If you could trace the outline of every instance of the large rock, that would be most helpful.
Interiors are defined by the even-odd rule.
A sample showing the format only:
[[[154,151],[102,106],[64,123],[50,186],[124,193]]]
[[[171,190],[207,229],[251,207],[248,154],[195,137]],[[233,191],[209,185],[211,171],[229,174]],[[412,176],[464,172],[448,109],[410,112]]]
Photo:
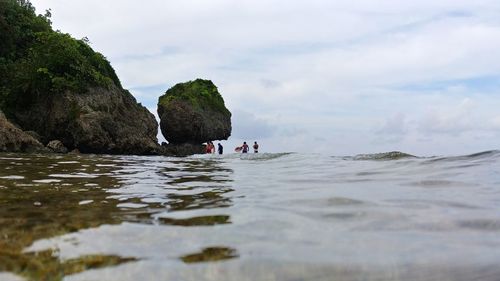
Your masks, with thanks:
[[[195,154],[204,154],[205,152],[205,146],[201,144],[193,144],[189,143],[177,144],[169,144],[163,143],[161,147],[161,154],[171,156],[179,156],[177,157],[187,156]]]
[[[77,149],[83,153],[137,154],[154,154],[158,152],[159,145],[156,138],[158,125],[153,115],[144,107],[137,103],[134,97],[127,91],[112,85],[108,89],[102,88],[92,88],[83,93],[74,93],[70,91],[55,95],[47,95],[31,100],[29,104],[17,109],[13,114],[14,120],[25,130],[31,130],[39,134],[42,142],[46,144],[52,140],[58,139],[70,150]]]
[[[59,153],[67,153],[68,151],[68,150],[61,141],[57,140],[53,140],[48,143],[46,147],[52,151],[52,152]]]
[[[178,84],[167,91],[164,95],[159,98],[158,107],[158,114],[160,118],[160,127],[163,135],[169,143],[174,144],[188,143],[195,144],[199,144],[208,141],[228,139],[231,134],[231,112],[224,106],[224,101],[217,88],[210,80],[196,79],[198,80]]]
[[[0,152],[41,152],[45,151],[44,146],[40,142],[30,135],[17,127],[7,120],[4,114],[0,110]]]

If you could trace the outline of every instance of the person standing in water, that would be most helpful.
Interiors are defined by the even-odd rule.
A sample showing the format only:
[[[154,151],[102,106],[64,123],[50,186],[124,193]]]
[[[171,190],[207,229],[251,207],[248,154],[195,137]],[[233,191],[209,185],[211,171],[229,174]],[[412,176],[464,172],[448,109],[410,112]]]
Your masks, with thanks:
[[[245,141],[241,147],[242,147],[242,153],[248,153],[249,147]]]
[[[254,153],[258,153],[258,150],[259,146],[257,142],[255,141],[253,146],[254,152]]]
[[[219,142],[218,144],[218,154],[222,155],[223,153],[223,147]]]
[[[216,153],[215,152],[215,148],[212,142],[213,141],[209,141],[208,143],[207,141],[206,152],[208,154]]]

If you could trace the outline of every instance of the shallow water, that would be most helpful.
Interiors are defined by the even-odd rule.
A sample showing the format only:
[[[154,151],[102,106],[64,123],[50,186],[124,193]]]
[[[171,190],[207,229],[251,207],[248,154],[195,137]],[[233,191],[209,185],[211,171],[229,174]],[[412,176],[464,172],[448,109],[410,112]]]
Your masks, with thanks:
[[[181,158],[126,156],[0,154],[0,273],[0,280],[500,280],[500,151],[491,151],[472,155],[455,157],[405,158],[399,160],[325,156],[309,154],[205,155]]]

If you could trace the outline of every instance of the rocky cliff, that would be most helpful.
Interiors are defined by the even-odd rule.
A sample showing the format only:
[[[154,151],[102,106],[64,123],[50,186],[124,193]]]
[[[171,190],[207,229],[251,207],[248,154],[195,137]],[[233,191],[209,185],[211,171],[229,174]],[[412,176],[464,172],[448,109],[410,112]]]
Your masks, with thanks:
[[[179,144],[183,143],[200,144],[207,141],[220,140],[226,140],[231,134],[231,113],[225,106],[224,101],[217,88],[210,80],[197,79],[196,80],[178,84],[167,91],[164,95],[159,98],[158,107],[158,114],[160,118],[160,126],[162,134],[170,144]]]
[[[123,90],[116,86],[112,86],[108,89],[102,88],[91,88],[83,93],[75,93],[68,91],[61,94],[40,97],[31,99],[29,103],[15,110],[12,117],[24,130],[34,131],[40,135],[41,141],[45,144],[52,140],[59,140],[70,150],[77,149],[83,153],[139,154],[156,154],[158,150],[157,135],[158,125],[153,115],[144,107],[138,104],[133,96],[127,91]]]
[[[43,152],[47,150],[44,147],[40,142],[30,135],[26,133],[7,120],[4,114],[0,110],[0,152]]]
[[[159,147],[156,137],[158,125],[153,115],[144,107],[137,103],[133,96],[123,88],[113,68],[106,57],[92,49],[89,42],[86,38],[79,40],[69,35],[52,29],[49,11],[46,15],[37,15],[35,9],[29,1],[13,0],[2,0],[0,4],[0,107],[8,119],[25,131],[34,131],[44,145],[53,140],[59,140],[69,150],[77,149],[84,153],[141,154],[157,154]]]

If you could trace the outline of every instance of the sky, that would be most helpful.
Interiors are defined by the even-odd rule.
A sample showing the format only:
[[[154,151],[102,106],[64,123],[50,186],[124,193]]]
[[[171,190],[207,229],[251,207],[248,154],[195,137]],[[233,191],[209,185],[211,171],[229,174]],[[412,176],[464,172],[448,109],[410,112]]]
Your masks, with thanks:
[[[124,87],[130,90],[137,100],[155,114],[159,96],[175,84],[200,78],[213,80],[232,114],[232,137],[223,143],[227,151],[244,142],[259,142],[261,152],[309,152],[333,155],[353,155],[397,150],[420,156],[445,155],[461,155],[500,148],[500,1],[496,0],[376,0],[339,1],[333,0],[296,0],[288,1],[266,0],[151,0],[145,1],[119,0],[31,0],[40,14],[51,8],[53,27],[76,38],[88,37],[93,49],[105,55],[115,69]],[[165,141],[159,132],[159,141]]]

